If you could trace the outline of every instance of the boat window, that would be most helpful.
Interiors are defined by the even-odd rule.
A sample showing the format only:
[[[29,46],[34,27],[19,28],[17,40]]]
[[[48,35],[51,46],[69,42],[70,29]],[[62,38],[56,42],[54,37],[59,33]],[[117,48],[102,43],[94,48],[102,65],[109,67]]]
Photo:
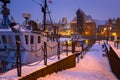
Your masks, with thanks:
[[[31,39],[30,43],[33,44],[34,44],[34,37],[35,36],[31,35],[31,37],[30,41]]]
[[[42,42],[41,41],[41,37],[39,35],[38,37],[38,43]]]
[[[25,41],[27,45],[29,41],[28,42],[29,38],[28,40],[28,35],[25,35]]]
[[[1,37],[0,39],[0,45],[1,43]]]
[[[13,43],[12,36],[13,35],[9,35],[7,36],[8,38],[8,43],[12,44]]]
[[[19,35],[15,35],[15,37],[16,41],[20,41],[20,36]]]
[[[4,35],[0,36],[2,37],[2,41],[4,45],[5,44],[7,43],[6,36]]]

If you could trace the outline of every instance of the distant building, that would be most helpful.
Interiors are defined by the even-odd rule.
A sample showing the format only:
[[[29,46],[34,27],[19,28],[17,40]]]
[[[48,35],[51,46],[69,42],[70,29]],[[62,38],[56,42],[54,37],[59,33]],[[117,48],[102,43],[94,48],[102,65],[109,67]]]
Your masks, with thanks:
[[[83,26],[83,31],[82,36],[85,37],[90,38],[94,38],[96,35],[96,24],[92,18],[92,17],[87,15],[81,10],[80,10],[83,14],[84,21]],[[77,18],[75,17],[71,22],[70,24],[71,30],[73,33],[74,34],[75,34],[77,23]]]
[[[111,18],[107,20],[105,25],[104,25],[101,27],[99,27],[99,35],[104,36],[106,39],[108,36],[109,40],[114,40],[114,37],[117,36],[119,40],[120,38],[120,18],[114,19],[116,18],[111,19]]]
[[[118,38],[120,38],[119,34],[120,36],[120,18],[115,19],[114,17],[113,19],[109,19],[108,22],[108,29],[109,39],[110,37],[112,41],[114,36],[118,36]]]
[[[83,36],[88,37],[95,38],[96,34],[96,23],[92,20],[89,19],[85,21],[84,26],[84,31]]]
[[[68,18],[64,17],[62,19],[62,24],[65,25],[67,24],[67,19]]]

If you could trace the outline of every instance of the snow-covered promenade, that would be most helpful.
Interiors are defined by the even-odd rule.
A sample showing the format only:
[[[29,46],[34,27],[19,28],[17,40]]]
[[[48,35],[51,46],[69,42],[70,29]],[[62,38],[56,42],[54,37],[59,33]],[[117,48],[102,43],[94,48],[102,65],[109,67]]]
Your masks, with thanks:
[[[52,75],[48,75],[45,77],[40,78],[37,80],[118,80],[114,74],[112,72],[110,67],[109,62],[107,57],[103,57],[102,52],[102,45],[97,43],[90,49],[91,50],[87,52],[83,59],[80,59],[79,63],[77,63],[76,67],[60,72],[51,74]]]
[[[84,56],[83,58],[79,60],[79,63],[76,63],[76,67],[69,69],[64,70],[56,73],[54,73],[50,75],[48,75],[44,77],[39,78],[36,80],[118,80],[114,74],[112,73],[108,59],[108,57],[107,56],[103,56],[102,47],[102,41],[99,45],[99,43],[95,43],[91,48]],[[12,70],[8,72],[3,75],[0,76],[0,80],[18,80],[16,69]],[[24,74],[24,76],[28,74],[29,73],[30,75],[30,73],[35,71],[40,68],[45,67],[41,61],[41,64],[36,66],[31,67],[25,66],[22,67],[22,77]],[[55,60],[51,62],[54,63],[54,61],[58,61],[56,60]],[[50,61],[49,63],[51,63]],[[62,59],[62,56],[61,57]]]

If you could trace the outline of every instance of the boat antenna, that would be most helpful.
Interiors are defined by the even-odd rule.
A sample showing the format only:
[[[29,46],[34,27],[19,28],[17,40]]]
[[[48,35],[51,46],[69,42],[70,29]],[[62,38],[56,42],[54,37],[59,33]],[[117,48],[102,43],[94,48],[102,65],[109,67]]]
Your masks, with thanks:
[[[10,0],[0,0],[0,3],[1,1],[4,5],[5,7],[6,5],[6,4],[10,3]]]
[[[8,7],[7,9],[7,4],[10,3],[10,0],[0,0],[0,2],[2,2],[3,3],[1,12],[3,16],[3,20],[4,19],[1,24],[2,26],[2,28],[8,28],[10,21],[8,17],[9,14],[10,16],[10,11]]]
[[[53,27],[52,17],[51,19],[50,11],[47,4],[47,0],[41,1],[44,3],[42,4],[34,0],[31,0],[41,6],[43,8],[41,10],[43,14],[43,27],[44,25],[43,31],[47,30],[46,29],[46,16],[47,12],[50,19],[50,21]]]
[[[42,7],[42,4],[34,0],[31,0],[36,3]]]
[[[43,12],[43,27],[44,25],[43,31],[45,31],[46,27],[46,12],[47,6],[47,2],[48,1],[44,0],[44,5],[34,0],[31,0],[36,3],[42,7],[41,11]]]

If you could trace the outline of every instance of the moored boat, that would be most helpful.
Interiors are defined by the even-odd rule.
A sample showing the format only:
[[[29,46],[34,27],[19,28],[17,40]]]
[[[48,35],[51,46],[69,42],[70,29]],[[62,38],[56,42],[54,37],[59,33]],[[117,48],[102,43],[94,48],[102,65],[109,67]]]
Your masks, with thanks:
[[[57,45],[58,45],[57,41],[47,41],[47,33],[41,31],[36,22],[32,20],[29,20],[29,19],[31,15],[27,13],[22,16],[26,19],[25,24],[18,24],[15,22],[11,22],[13,21],[9,19],[9,11],[5,11],[8,10],[9,10],[6,5],[9,2],[7,2],[3,0],[4,5],[3,5],[4,7],[2,11],[3,11],[3,18],[0,23],[0,72],[3,72],[13,68],[16,67],[17,55],[17,44],[16,44],[19,40],[20,44],[20,55],[22,65],[27,64],[38,61],[42,61],[44,57],[44,42],[48,43],[47,44],[47,57],[49,57],[53,56],[57,54]]]

